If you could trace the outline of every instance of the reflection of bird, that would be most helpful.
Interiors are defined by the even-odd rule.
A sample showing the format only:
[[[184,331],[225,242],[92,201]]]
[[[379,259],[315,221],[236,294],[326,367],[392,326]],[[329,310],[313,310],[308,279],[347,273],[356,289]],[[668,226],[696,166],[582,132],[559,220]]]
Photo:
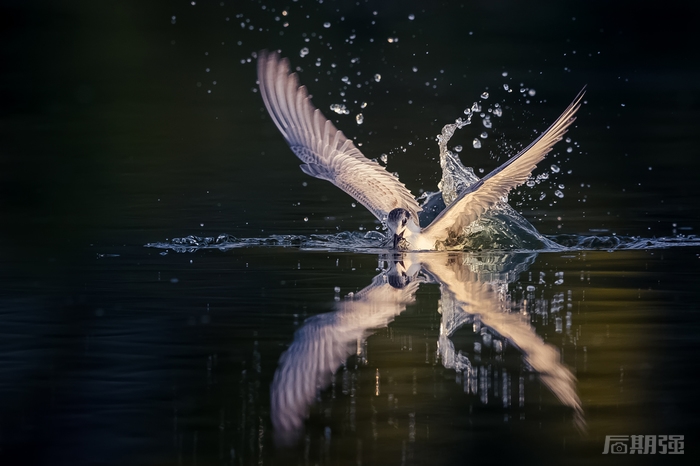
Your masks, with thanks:
[[[413,301],[420,283],[430,281],[439,284],[441,289],[442,314],[441,333],[439,343],[443,366],[463,371],[472,365],[465,356],[455,353],[448,339],[457,329],[478,316],[481,323],[521,350],[525,360],[540,376],[543,382],[563,404],[574,409],[577,425],[584,426],[580,401],[575,389],[575,378],[560,361],[558,349],[544,342],[520,315],[503,312],[494,286],[500,282],[507,283],[516,279],[519,273],[532,263],[535,255],[517,254],[493,254],[485,270],[475,271],[476,267],[465,260],[471,255],[411,253],[403,254],[400,261],[390,262],[390,269],[374,277],[371,284],[353,296],[337,303],[336,311],[312,317],[296,332],[293,342],[281,358],[271,386],[271,416],[277,444],[288,445],[297,441],[310,406],[314,403],[320,391],[328,386],[334,373],[359,346],[372,330],[386,326]]]
[[[585,425],[581,403],[575,387],[575,377],[561,362],[560,354],[557,348],[545,343],[523,316],[517,313],[511,313],[503,310],[495,288],[498,284],[493,278],[493,273],[486,273],[487,279],[461,262],[459,255],[449,256],[448,260],[425,260],[426,254],[420,256],[425,271],[440,283],[442,299],[446,299],[454,304],[443,308],[456,308],[479,319],[480,324],[487,327],[521,350],[525,360],[538,374],[541,380],[563,404],[574,409],[576,427],[583,429]],[[448,329],[445,321],[451,320],[443,313],[443,324],[441,331],[446,333],[447,337],[456,331],[456,326]]]
[[[271,386],[271,414],[277,443],[285,446],[296,441],[309,408],[321,390],[327,387],[333,374],[357,348],[358,343],[365,339],[369,330],[385,327],[397,315],[404,311],[407,305],[414,301],[414,296],[420,282],[415,275],[421,268],[406,270],[398,264],[386,273],[375,277],[370,285],[354,295],[337,303],[335,312],[318,315],[308,319],[296,333],[293,342],[281,358]]]
[[[389,228],[393,238],[393,247],[405,250],[432,250],[438,248],[438,243],[461,235],[464,229],[504,198],[512,188],[524,183],[534,168],[560,139],[575,119],[574,115],[580,107],[584,92],[582,91],[557,120],[530,145],[480,180],[466,189],[425,228],[421,229],[418,222],[419,205],[404,185],[377,163],[366,159],[352,142],[314,107],[304,86],[300,86],[296,73],[290,73],[288,61],[277,54],[261,51],[258,57],[258,73],[261,95],[271,117],[293,151],[304,162],[300,167],[306,174],[329,181],[356,199]]]

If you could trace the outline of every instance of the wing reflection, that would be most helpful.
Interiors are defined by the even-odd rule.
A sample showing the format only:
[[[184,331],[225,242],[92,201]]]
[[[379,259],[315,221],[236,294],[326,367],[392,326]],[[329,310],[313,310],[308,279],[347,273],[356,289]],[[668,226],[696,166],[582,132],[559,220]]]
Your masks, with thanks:
[[[303,425],[310,408],[316,401],[321,391],[330,385],[333,375],[362,344],[372,331],[386,326],[412,302],[421,283],[435,283],[441,287],[440,309],[442,315],[438,345],[439,356],[444,367],[458,371],[464,378],[465,391],[480,395],[485,404],[488,400],[488,387],[479,385],[485,378],[464,353],[456,351],[451,338],[457,330],[471,323],[481,334],[483,344],[500,353],[506,343],[515,346],[522,352],[524,359],[562,404],[572,408],[577,427],[584,428],[585,422],[573,375],[562,363],[559,350],[542,339],[530,324],[528,317],[519,312],[511,312],[508,284],[515,281],[534,261],[536,254],[508,253],[489,253],[485,254],[461,253],[442,254],[428,253],[409,253],[387,259],[390,268],[375,277],[370,285],[354,295],[336,303],[334,312],[311,317],[296,333],[293,342],[281,358],[271,386],[271,417],[278,445],[294,444],[303,432]],[[510,394],[506,389],[502,392],[504,406],[509,406]],[[479,353],[482,343],[474,343]],[[508,377],[504,368],[504,388]]]
[[[456,354],[450,338],[456,330],[468,323],[473,323],[476,327],[483,327],[484,343],[489,343],[498,353],[503,349],[499,337],[518,348],[531,368],[538,373],[541,380],[563,404],[573,409],[576,426],[582,430],[585,426],[582,407],[575,385],[576,379],[569,369],[562,364],[560,352],[555,346],[545,343],[530,324],[528,316],[518,312],[510,312],[511,305],[508,301],[507,285],[515,280],[520,273],[528,268],[534,261],[536,254],[490,254],[478,256],[465,254],[452,256],[445,260],[423,261],[423,268],[440,283],[442,316],[438,348],[445,367],[462,371],[465,377],[474,381],[476,377],[475,369],[464,355]],[[496,340],[490,337],[490,333],[495,333]],[[472,386],[470,391],[478,392]]]
[[[329,385],[332,376],[369,334],[372,330],[385,327],[413,301],[421,279],[418,275],[420,264],[407,269],[400,262],[393,265],[390,270],[374,277],[371,284],[350,298],[339,302],[335,306],[337,311],[310,317],[295,334],[294,341],[282,356],[271,387],[271,415],[277,443],[283,445],[295,443],[302,432],[303,423],[318,393]]]

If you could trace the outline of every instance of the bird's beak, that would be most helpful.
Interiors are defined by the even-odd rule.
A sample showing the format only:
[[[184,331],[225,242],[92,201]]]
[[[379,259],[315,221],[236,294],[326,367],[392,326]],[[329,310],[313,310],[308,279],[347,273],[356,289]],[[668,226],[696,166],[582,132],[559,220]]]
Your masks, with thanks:
[[[403,238],[404,231],[400,235],[398,234],[394,234],[393,243],[393,248],[396,249],[397,249],[400,242]]]

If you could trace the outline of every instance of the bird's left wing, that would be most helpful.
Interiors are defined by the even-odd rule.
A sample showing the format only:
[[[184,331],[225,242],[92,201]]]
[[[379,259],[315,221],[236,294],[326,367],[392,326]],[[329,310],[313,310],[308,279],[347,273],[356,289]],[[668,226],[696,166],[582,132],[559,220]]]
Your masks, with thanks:
[[[560,141],[570,125],[575,121],[575,114],[580,107],[585,91],[585,87],[555,122],[533,142],[519,153],[460,194],[456,200],[436,217],[423,233],[439,240],[445,238],[451,233],[458,235],[471,223],[505,196],[513,188],[525,183],[532,171],[551,149],[556,142]]]
[[[377,163],[369,160],[357,149],[353,143],[314,107],[304,86],[300,86],[296,73],[290,73],[288,59],[282,59],[277,52],[261,51],[258,56],[258,75],[261,94],[268,112],[292,150],[305,163],[300,167],[306,174],[329,181],[357,200],[381,221],[385,221],[390,211],[396,208],[405,208],[417,219],[417,213],[421,210],[416,200],[401,182]]]

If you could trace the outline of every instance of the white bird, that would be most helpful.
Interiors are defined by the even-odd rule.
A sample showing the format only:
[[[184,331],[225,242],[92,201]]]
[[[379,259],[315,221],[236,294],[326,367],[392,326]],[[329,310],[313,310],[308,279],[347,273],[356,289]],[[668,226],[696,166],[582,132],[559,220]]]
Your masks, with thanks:
[[[440,243],[463,234],[464,229],[504,198],[510,190],[524,183],[536,166],[562,137],[575,119],[575,113],[580,107],[585,90],[581,91],[558,119],[531,144],[463,192],[424,229],[419,226],[418,213],[421,209],[417,201],[407,188],[379,164],[366,158],[353,143],[313,106],[305,86],[300,86],[296,73],[291,73],[288,61],[275,52],[260,51],[257,62],[260,91],[265,105],[272,119],[297,157],[304,162],[300,167],[308,175],[329,181],[353,197],[388,227],[392,236],[394,248],[405,250],[434,250],[439,248]]]

